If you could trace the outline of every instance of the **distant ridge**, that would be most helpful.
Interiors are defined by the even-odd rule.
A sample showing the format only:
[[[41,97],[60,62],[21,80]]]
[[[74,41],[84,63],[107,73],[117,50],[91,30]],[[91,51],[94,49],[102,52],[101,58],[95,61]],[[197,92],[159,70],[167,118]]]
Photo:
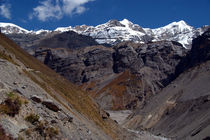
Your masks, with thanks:
[[[56,33],[61,33],[69,31],[73,31],[79,34],[90,36],[96,40],[99,44],[105,44],[114,45],[120,42],[126,41],[130,41],[138,43],[145,43],[155,41],[161,41],[163,40],[174,41],[178,42],[182,44],[184,48],[190,48],[192,43],[192,39],[203,33],[210,26],[206,26],[199,28],[195,29],[195,28],[189,25],[183,20],[177,22],[173,22],[163,27],[158,28],[154,29],[147,28],[143,28],[137,24],[132,23],[132,22],[127,19],[123,19],[122,21],[114,20],[110,20],[106,23],[95,26],[90,26],[84,25],[72,27],[73,26],[65,27],[59,27],[54,30],[43,30],[43,29],[36,31],[29,31],[21,27],[11,23],[0,23],[0,28],[1,26],[2,33],[9,34],[22,34],[35,35],[46,34],[46,35],[51,33],[55,34]]]

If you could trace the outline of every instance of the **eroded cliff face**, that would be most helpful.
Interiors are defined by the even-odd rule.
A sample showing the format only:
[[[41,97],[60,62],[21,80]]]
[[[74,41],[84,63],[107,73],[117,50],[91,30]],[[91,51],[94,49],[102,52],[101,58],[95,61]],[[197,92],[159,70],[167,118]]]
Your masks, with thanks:
[[[210,37],[210,32],[208,31],[194,40],[193,39],[193,43],[192,50],[181,61],[176,68],[176,76],[178,76],[176,79],[153,98],[148,101],[149,103],[142,109],[137,109],[135,113],[131,115],[127,122],[124,125],[127,127],[134,128],[137,130],[144,129],[149,130],[156,134],[168,136],[174,139],[205,139],[209,138],[210,124],[210,91]]]
[[[164,87],[169,84],[174,77],[175,68],[183,56],[185,56],[187,50],[181,47],[179,43],[167,41],[163,41],[146,44],[122,43],[113,47],[95,46],[87,47],[75,50],[65,49],[52,49],[50,48],[46,49],[40,48],[35,51],[34,56],[54,70],[82,88],[95,98],[104,109],[112,109],[116,110],[125,109],[132,109],[144,106],[149,98],[159,92]]]
[[[125,139],[134,138],[134,135],[121,128],[113,121],[109,118],[109,114],[100,109],[96,103],[86,94],[78,88],[31,56],[25,52],[5,36],[0,33],[0,95],[1,93],[0,102],[0,139],[79,139]]]

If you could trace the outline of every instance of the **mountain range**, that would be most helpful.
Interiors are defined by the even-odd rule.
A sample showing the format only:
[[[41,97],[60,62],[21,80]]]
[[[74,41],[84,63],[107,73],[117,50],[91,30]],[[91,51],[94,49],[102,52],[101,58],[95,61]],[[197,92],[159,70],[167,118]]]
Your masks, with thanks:
[[[0,91],[1,95],[0,100],[0,139],[18,139],[22,137],[25,139],[46,139],[50,138],[61,139],[124,139],[135,140],[139,139],[160,140],[176,139],[205,140],[209,140],[210,101],[210,76],[210,31],[209,26],[204,26],[196,29],[186,24],[184,21],[174,22],[166,26],[155,29],[143,28],[125,19],[121,21],[111,20],[106,23],[96,26],[88,26],[84,25],[72,27],[60,27],[52,31],[48,30],[29,31],[11,23],[1,23],[0,44]]]
[[[126,19],[125,19],[121,21],[115,20],[111,20],[106,23],[95,26],[90,26],[84,25],[72,27],[73,26],[65,27],[59,27],[54,30],[43,30],[43,29],[36,31],[29,31],[23,28],[11,23],[0,23],[0,25],[2,33],[9,34],[7,35],[16,34],[25,34],[28,36],[36,37],[36,38],[41,36],[42,38],[45,37],[56,34],[62,33],[68,31],[73,31],[79,34],[89,36],[96,40],[99,44],[114,45],[115,45],[123,41],[130,41],[138,43],[144,43],[164,40],[173,41],[174,41],[178,42],[182,44],[184,48],[190,48],[192,43],[192,39],[203,33],[208,27],[209,26],[204,26],[199,28],[195,28],[189,25],[184,21],[182,20],[177,22],[173,22],[163,27],[157,28],[156,29],[144,28]]]

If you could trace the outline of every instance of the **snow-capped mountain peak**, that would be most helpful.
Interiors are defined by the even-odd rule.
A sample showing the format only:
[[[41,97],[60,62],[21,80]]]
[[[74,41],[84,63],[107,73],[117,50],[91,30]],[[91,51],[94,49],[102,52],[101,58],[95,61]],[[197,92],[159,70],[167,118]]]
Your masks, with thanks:
[[[157,36],[159,36],[161,34],[166,33],[170,33],[175,34],[181,32],[179,33],[183,32],[181,33],[185,32],[189,32],[193,30],[194,30],[194,28],[188,25],[182,20],[178,22],[173,22],[163,27],[157,28],[156,29],[152,29],[153,33]]]
[[[6,34],[14,34],[12,33],[21,34],[27,34],[46,35],[50,33],[54,32],[54,34],[59,33],[70,31],[73,31],[83,35],[91,36],[92,37],[100,44],[108,44],[113,45],[123,41],[131,41],[139,43],[145,43],[151,41],[160,41],[165,40],[172,41],[176,41],[182,44],[184,48],[189,48],[192,42],[192,39],[197,36],[203,33],[204,31],[207,27],[203,28],[194,29],[193,27],[188,25],[185,21],[182,20],[177,22],[173,22],[165,26],[159,28],[153,29],[147,28],[143,28],[138,25],[133,23],[127,19],[124,19],[120,21],[116,20],[110,20],[106,23],[95,26],[91,26],[83,25],[72,27],[73,26],[63,27],[59,27],[52,31],[51,30],[47,30],[29,31],[14,24],[10,23],[0,23],[1,31]]]
[[[132,22],[127,19],[123,19],[123,20],[119,22],[124,25],[126,25],[124,26],[128,28],[130,25],[134,24]]]
[[[11,23],[5,23],[1,22],[0,25],[2,34],[3,33],[9,34],[16,33],[28,33],[31,32],[21,27]]]
[[[82,34],[91,36],[96,39],[97,42],[101,44],[105,43],[108,44],[112,44],[112,45],[122,41],[128,41],[141,42],[142,38],[141,37],[145,35],[145,33],[141,27],[133,23],[126,19],[125,19],[121,21],[115,20],[110,20],[107,22],[103,24],[99,25],[95,27],[90,27],[87,31],[86,33],[82,33]]]
[[[153,36],[153,41],[167,40],[172,41],[176,41],[182,44],[184,46],[182,47],[188,48],[190,45],[195,34],[196,31],[197,33],[197,30],[193,28],[194,27],[188,25],[185,21],[181,20],[182,21],[174,22],[173,22],[163,27],[158,28],[154,29],[145,28],[144,30],[145,30],[148,35]]]
[[[193,27],[192,27],[188,25],[187,24],[185,21],[181,20],[182,21],[174,22],[173,22],[161,28],[158,29],[175,29],[181,32],[189,31],[193,30]]]

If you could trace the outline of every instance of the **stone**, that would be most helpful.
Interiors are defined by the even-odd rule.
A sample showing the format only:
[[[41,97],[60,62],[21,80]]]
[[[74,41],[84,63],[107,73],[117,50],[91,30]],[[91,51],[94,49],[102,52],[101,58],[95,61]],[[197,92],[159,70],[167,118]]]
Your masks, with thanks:
[[[27,86],[23,85],[25,86],[22,86],[22,89],[26,89]]]
[[[17,82],[13,82],[14,86],[15,85],[19,84]]]
[[[33,95],[31,98],[32,100],[38,103],[41,103],[42,101],[42,97],[36,96],[38,95]]]
[[[53,124],[58,122],[55,120],[51,120],[52,125]]]
[[[68,117],[68,122],[72,122],[71,123],[73,122],[73,117],[69,116]]]
[[[57,112],[61,109],[51,100],[46,100],[41,103],[44,105],[49,109],[55,112]]]
[[[107,120],[110,116],[110,114],[102,110],[101,109],[100,113],[103,120]]]

